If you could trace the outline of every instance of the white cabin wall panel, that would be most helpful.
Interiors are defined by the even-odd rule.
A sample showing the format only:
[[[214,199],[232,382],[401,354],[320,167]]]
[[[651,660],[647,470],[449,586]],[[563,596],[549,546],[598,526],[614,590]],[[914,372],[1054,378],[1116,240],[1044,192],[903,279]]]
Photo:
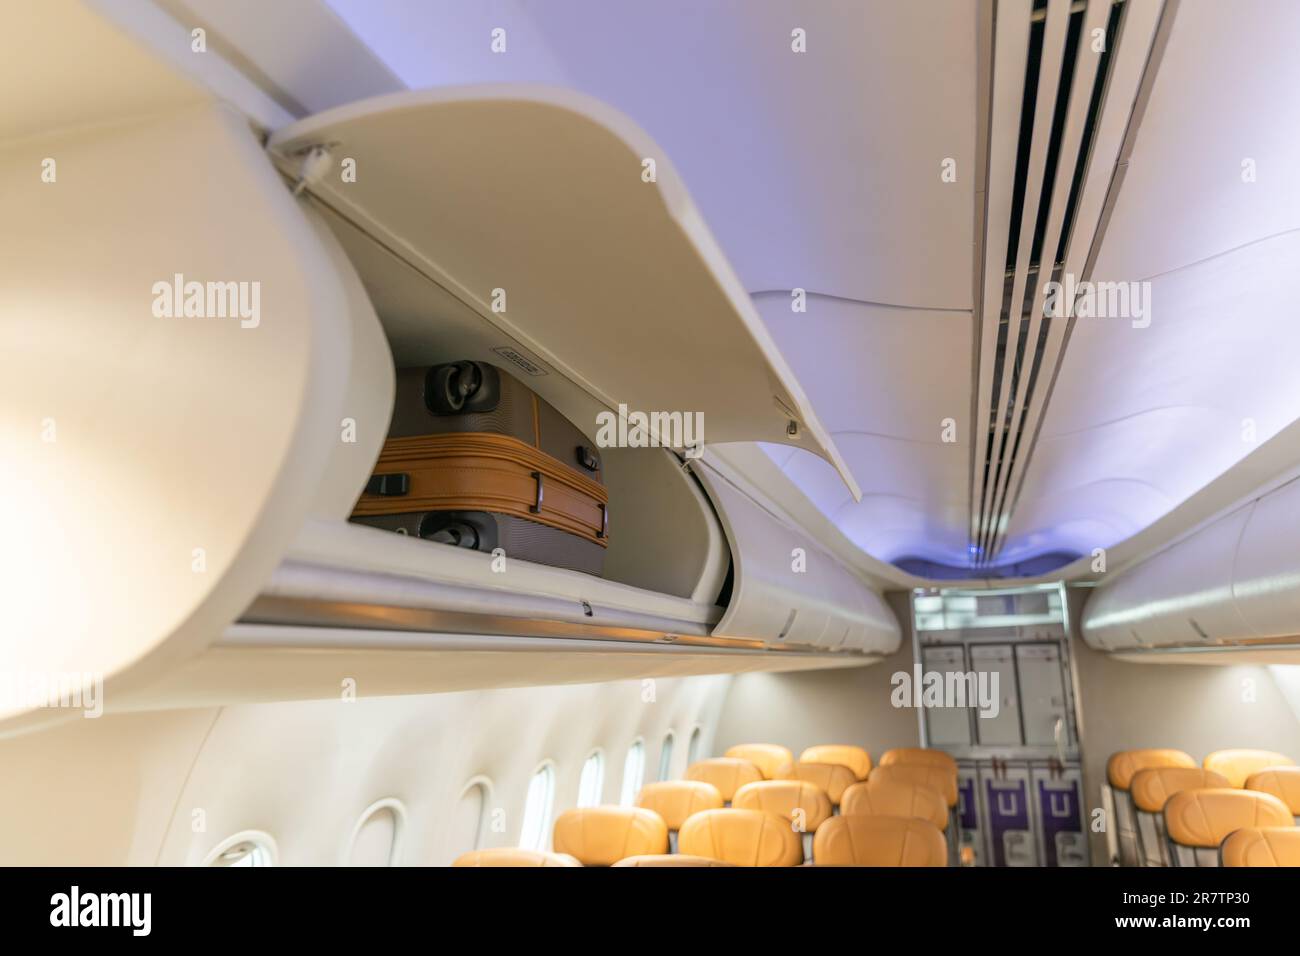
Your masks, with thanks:
[[[276,840],[280,865],[336,865],[348,861],[352,835],[365,810],[381,799],[394,798],[404,806],[400,864],[445,865],[474,840],[458,828],[473,825],[460,810],[463,789],[475,778],[486,780],[485,812],[503,812],[504,833],[485,825],[483,846],[513,846],[518,838],[529,777],[543,761],[553,761],[556,775],[555,814],[575,805],[582,762],[597,747],[605,756],[604,801],[617,801],[626,749],[638,738],[646,742],[646,782],[655,779],[661,740],[671,730],[684,760],[674,759],[676,774],[684,770],[685,747],[694,728],[701,728],[705,754],[711,746],[729,677],[704,676],[389,698],[368,697],[361,682],[356,700],[275,703],[189,711],[163,711],[71,721],[57,728],[0,740],[0,759],[10,777],[0,801],[0,861],[21,865],[199,865],[223,839],[248,829],[266,832]]]

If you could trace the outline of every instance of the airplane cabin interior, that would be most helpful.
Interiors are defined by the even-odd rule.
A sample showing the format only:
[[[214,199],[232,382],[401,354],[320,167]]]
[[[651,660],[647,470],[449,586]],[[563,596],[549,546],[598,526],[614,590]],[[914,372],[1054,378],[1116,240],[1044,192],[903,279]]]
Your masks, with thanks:
[[[1300,137],[1300,5],[1288,0],[668,0],[648,4],[586,0],[14,0],[0,4],[0,571],[6,612],[0,654],[0,865],[27,867],[449,867],[445,886],[489,868],[651,868],[1251,869],[1300,866]]]

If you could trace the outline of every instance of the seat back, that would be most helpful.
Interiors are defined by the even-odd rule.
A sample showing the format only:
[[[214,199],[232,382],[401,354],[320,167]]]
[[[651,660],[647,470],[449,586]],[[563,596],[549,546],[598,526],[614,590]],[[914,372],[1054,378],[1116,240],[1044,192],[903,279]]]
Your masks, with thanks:
[[[735,865],[722,861],[704,857],[681,854],[665,854],[661,855],[647,855],[628,857],[612,865],[615,867],[729,867]]]
[[[794,832],[812,834],[827,819],[832,815],[833,809],[828,796],[815,784],[796,779],[782,780],[766,780],[748,784],[738,790],[733,798],[732,806],[739,809],[760,810],[782,818],[788,822]]]
[[[866,780],[872,768],[870,753],[863,748],[855,745],[828,744],[813,746],[805,749],[799,756],[799,763],[814,763],[837,764],[847,767],[858,781]]]
[[[1178,866],[1217,866],[1219,861],[1219,846],[1230,833],[1244,827],[1275,827],[1292,825],[1292,817],[1286,806],[1273,795],[1242,790],[1217,788],[1186,790],[1176,793],[1166,802],[1163,813],[1171,863]]]
[[[779,817],[762,811],[734,808],[701,811],[684,822],[679,834],[679,850],[684,854],[705,857],[741,866],[761,867],[796,866],[803,862],[802,842],[786,822]]]
[[[813,784],[826,793],[833,806],[839,806],[845,790],[856,782],[853,771],[841,764],[806,763],[801,761],[796,763],[790,772],[790,778]]]
[[[958,800],[957,774],[955,769],[950,770],[941,764],[909,763],[895,763],[887,765],[883,763],[871,773],[870,781],[893,782],[917,785],[929,788],[938,792],[949,809],[956,807]]]
[[[1169,866],[1170,861],[1162,814],[1165,804],[1173,794],[1186,790],[1228,787],[1228,782],[1220,774],[1197,767],[1156,767],[1136,771],[1130,780],[1129,793],[1135,817],[1135,832],[1137,847],[1137,866]]]
[[[1121,864],[1127,866],[1140,865],[1137,841],[1137,819],[1129,790],[1133,774],[1143,769],[1167,767],[1174,768],[1196,768],[1197,764],[1194,758],[1180,750],[1165,748],[1143,748],[1112,753],[1107,762],[1107,781],[1112,791],[1115,807],[1115,829]]]
[[[1300,767],[1278,766],[1250,774],[1245,783],[1245,788],[1249,790],[1268,793],[1276,797],[1286,804],[1297,824],[1300,824]]]
[[[765,779],[781,779],[788,773],[795,762],[792,752],[787,748],[777,744],[751,743],[735,745],[727,749],[723,756],[747,760],[757,766]]]
[[[1280,766],[1293,766],[1296,762],[1284,754],[1272,751],[1249,749],[1226,749],[1213,752],[1205,757],[1203,766],[1224,776],[1232,787],[1244,787],[1247,779],[1253,774],[1269,768]]]
[[[669,848],[668,831],[663,819],[656,813],[642,807],[598,806],[567,810],[558,817],[554,825],[552,845],[556,852],[569,854],[585,866],[607,866],[629,856],[667,853]]]
[[[947,846],[942,833],[934,824],[917,818],[865,815],[842,815],[833,817],[818,829],[814,839],[814,852],[818,865],[885,867],[941,867],[947,864]]]
[[[1300,867],[1300,827],[1246,827],[1233,832],[1222,843],[1220,853],[1222,867]]]
[[[710,784],[718,790],[725,802],[729,802],[737,789],[748,783],[764,779],[758,767],[749,760],[729,757],[703,759],[690,765],[686,773],[686,779]]]
[[[452,867],[580,867],[580,863],[572,857],[564,854],[517,848],[492,848],[466,852],[453,861]]]
[[[929,748],[895,748],[887,751],[881,757],[880,766],[889,766],[898,764],[919,765],[947,769],[956,775],[958,768],[956,760],[949,754],[940,750]]]
[[[942,795],[934,788],[887,776],[878,779],[874,778],[853,785],[845,791],[841,804],[841,813],[846,816],[859,815],[889,816],[927,820],[942,831],[946,830],[949,822],[949,808]]]
[[[669,831],[677,831],[689,816],[702,810],[722,808],[725,802],[721,793],[715,785],[698,780],[674,780],[646,784],[637,796],[636,805],[655,812],[662,818]]]

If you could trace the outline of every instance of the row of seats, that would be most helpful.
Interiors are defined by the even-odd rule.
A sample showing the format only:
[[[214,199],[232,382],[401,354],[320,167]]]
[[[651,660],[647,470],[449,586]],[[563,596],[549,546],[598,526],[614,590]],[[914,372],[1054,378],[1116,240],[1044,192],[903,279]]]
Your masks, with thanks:
[[[950,852],[944,837],[956,799],[956,764],[948,754],[916,748],[888,751],[874,771],[868,751],[852,745],[828,745],[806,749],[797,761],[787,748],[765,744],[748,744],[731,748],[724,757],[699,761],[689,767],[685,780],[650,783],[641,790],[635,807],[607,806],[567,810],[555,821],[552,853],[511,849],[476,851],[458,858],[454,866],[795,866],[808,862],[832,866],[945,866]]]
[[[1121,864],[1144,866],[1300,866],[1300,768],[1286,755],[1270,751],[1243,749],[1222,750],[1209,754],[1199,766],[1191,755],[1173,749],[1140,749],[1113,754],[1107,764],[1107,779],[1114,795]]]

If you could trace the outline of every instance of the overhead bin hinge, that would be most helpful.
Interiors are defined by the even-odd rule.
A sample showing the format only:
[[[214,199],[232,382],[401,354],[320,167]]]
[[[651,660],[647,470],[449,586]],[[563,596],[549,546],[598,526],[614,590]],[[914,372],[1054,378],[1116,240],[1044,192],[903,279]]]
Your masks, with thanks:
[[[306,188],[319,182],[325,176],[331,164],[331,156],[329,148],[324,145],[315,145],[300,152],[297,157],[298,163],[297,174],[292,189],[292,195],[297,196]]]

